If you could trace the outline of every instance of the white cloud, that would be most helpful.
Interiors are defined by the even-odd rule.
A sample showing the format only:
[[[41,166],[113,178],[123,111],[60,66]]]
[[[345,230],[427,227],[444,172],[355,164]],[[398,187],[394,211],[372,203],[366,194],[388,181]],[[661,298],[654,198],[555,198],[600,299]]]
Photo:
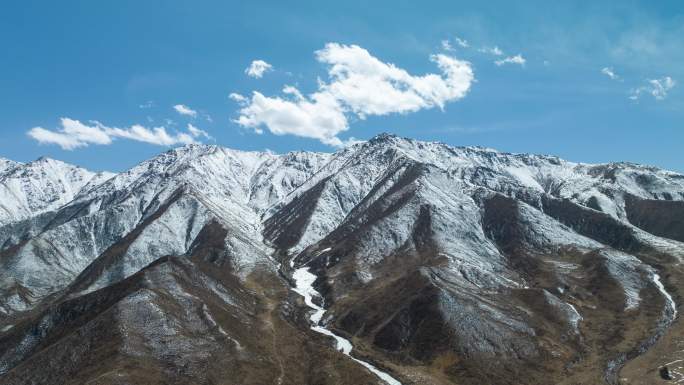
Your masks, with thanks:
[[[455,49],[454,48],[451,43],[450,40],[446,39],[441,41],[441,46],[444,51],[452,51]],[[459,38],[460,37],[454,37],[454,41],[458,46],[462,48],[466,48],[470,47],[470,46],[467,40]]]
[[[366,50],[358,46],[348,46],[331,43],[315,53],[319,62],[330,65],[328,72],[331,82],[321,86],[321,91],[329,93],[362,118],[366,115],[385,115],[391,113],[401,113],[414,112],[424,108],[443,107],[445,102],[462,98],[469,89],[474,76],[469,63],[444,55],[432,55],[430,59],[438,65],[443,74],[429,74],[421,76],[414,76],[390,63],[385,63],[374,57]]]
[[[654,98],[661,100],[665,98],[667,94],[676,84],[676,83],[671,77],[667,76],[660,79],[652,79],[648,81],[651,86],[651,93]]]
[[[650,94],[657,100],[662,100],[666,98],[670,90],[675,87],[676,81],[669,76],[664,77],[659,79],[649,79],[646,81],[646,85],[639,87],[633,90],[629,97],[630,99],[634,100],[638,100],[643,92]]]
[[[28,131],[28,135],[42,144],[56,144],[66,150],[72,150],[79,147],[87,146],[86,142],[80,140],[76,137],[62,132],[55,132],[39,127],[35,127]]]
[[[234,93],[229,94],[229,98],[234,101],[240,104],[247,102],[247,98],[244,96],[238,93],[232,92]]]
[[[467,40],[459,38],[460,37],[455,37],[454,39],[457,44],[461,47],[463,48],[467,48],[470,47],[470,46]]]
[[[272,134],[280,135],[291,134],[299,136],[317,139],[324,143],[335,146],[343,146],[342,141],[335,135],[348,129],[348,122],[343,109],[339,102],[327,92],[318,92],[313,94],[307,99],[289,100],[278,97],[268,97],[258,92],[254,92],[249,104],[241,109],[237,123],[244,127],[251,127],[259,134],[263,132],[261,127],[267,127]]]
[[[601,73],[609,77],[610,79],[615,80],[619,80],[620,78],[614,71],[612,67],[605,67],[601,69]]]
[[[62,128],[58,131],[53,131],[47,130],[41,127],[36,127],[29,130],[28,135],[41,143],[49,143],[56,144],[66,150],[70,150],[90,144],[108,145],[112,143],[112,138],[100,127],[99,123],[92,126],[84,125],[79,121],[66,118],[61,118],[61,124]]]
[[[454,49],[449,40],[447,39],[441,41],[441,46],[444,51],[453,51]]]
[[[501,66],[505,64],[520,64],[518,65],[524,66],[526,62],[526,61],[525,57],[524,59],[521,54],[518,54],[514,56],[508,56],[503,59],[502,59],[495,61],[496,66]]]
[[[129,128],[124,129],[118,128],[110,128],[102,126],[103,132],[113,138],[123,138],[151,144],[165,146],[170,146],[178,144],[188,144],[196,142],[186,133],[179,133],[175,135],[169,134],[164,127],[147,128],[140,125],[134,125]]]
[[[197,116],[197,111],[196,111],[185,105],[182,104],[178,104],[173,106],[174,110],[180,114],[183,115],[193,117],[193,118]]]
[[[477,50],[479,52],[499,57],[504,56],[504,58],[493,61],[498,66],[502,66],[506,64],[517,64],[523,66],[526,64],[526,59],[520,54],[513,56],[507,55],[497,46],[492,47],[483,47]],[[543,61],[545,66],[549,65],[548,61]]]
[[[213,139],[208,133],[207,131],[200,129],[197,127],[189,123],[187,126],[187,129],[190,134],[193,138],[196,138],[203,137],[207,139]]]
[[[155,105],[154,101],[151,101],[151,100],[139,105],[139,108],[142,109],[149,109],[155,106]]]
[[[282,89],[283,93],[290,95],[292,95],[295,99],[300,100],[301,100],[305,99],[301,92],[296,88],[297,87],[287,85]]]
[[[478,49],[479,52],[489,54],[496,56],[503,56],[503,51],[497,46],[493,46],[495,47],[485,47]]]
[[[319,80],[318,91],[305,97],[296,87],[286,86],[283,90],[285,97],[269,97],[255,91],[249,101],[237,94],[230,97],[242,104],[236,122],[244,127],[253,128],[258,134],[265,128],[277,135],[291,134],[316,139],[333,146],[346,145],[336,135],[349,129],[349,118],[354,116],[364,120],[365,116],[415,112],[419,110],[437,107],[443,108],[446,103],[463,98],[471,87],[474,77],[470,63],[442,54],[430,56],[430,60],[437,64],[442,74],[411,75],[405,70],[381,61],[359,46],[328,43],[322,50],[316,51],[316,60],[328,66],[328,82]]]
[[[61,118],[61,128],[54,130],[48,130],[41,127],[35,127],[28,131],[28,135],[42,144],[55,144],[66,150],[70,150],[91,145],[110,145],[117,137],[161,146],[196,143],[195,138],[199,136],[192,131],[173,134],[168,133],[165,127],[159,127],[147,128],[137,124],[127,128],[108,127],[98,122],[92,122],[85,124],[77,120]]]
[[[265,73],[272,70],[272,65],[262,60],[253,60],[250,66],[243,71],[249,76],[255,78],[262,78]]]

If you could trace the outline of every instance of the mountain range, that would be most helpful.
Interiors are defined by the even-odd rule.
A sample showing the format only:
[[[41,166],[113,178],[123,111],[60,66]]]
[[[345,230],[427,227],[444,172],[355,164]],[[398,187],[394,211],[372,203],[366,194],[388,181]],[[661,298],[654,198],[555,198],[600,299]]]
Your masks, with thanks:
[[[482,147],[458,147],[383,134],[333,153],[293,152],[285,154],[239,151],[213,145],[189,145],[169,150],[122,173],[96,173],[46,157],[24,164],[0,158],[0,384],[488,384],[651,384],[684,381],[684,326],[677,316],[684,289],[684,174],[631,163],[590,164],[569,162],[553,156],[505,153]]]

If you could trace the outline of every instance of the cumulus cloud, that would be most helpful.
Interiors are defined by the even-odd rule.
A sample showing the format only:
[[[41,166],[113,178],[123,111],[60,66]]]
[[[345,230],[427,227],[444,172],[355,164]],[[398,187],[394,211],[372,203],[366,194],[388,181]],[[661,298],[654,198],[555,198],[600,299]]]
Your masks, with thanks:
[[[662,100],[666,98],[670,90],[675,87],[676,81],[669,76],[666,76],[659,79],[649,79],[646,81],[646,85],[637,88],[633,90],[629,97],[630,99],[634,100],[638,100],[643,93],[649,94],[657,100]]]
[[[193,118],[197,116],[197,111],[196,111],[185,105],[181,104],[178,104],[173,106],[174,110],[178,113],[182,115],[193,117]]]
[[[526,59],[520,54],[518,54],[514,56],[508,56],[503,59],[498,60],[494,61],[497,66],[501,66],[507,64],[517,64],[523,66],[525,65],[526,61]]]
[[[147,128],[137,124],[127,128],[108,127],[96,121],[85,124],[77,120],[63,117],[60,122],[61,127],[55,130],[50,130],[39,127],[35,127],[28,131],[29,136],[42,144],[55,144],[66,150],[71,150],[92,145],[108,145],[118,138],[127,139],[162,146],[196,143],[195,137],[203,136],[203,130],[173,133],[168,133],[165,127],[157,127]]]
[[[307,99],[300,99],[290,100],[278,97],[268,97],[255,91],[248,105],[242,108],[237,123],[244,127],[251,127],[259,134],[263,132],[262,127],[266,127],[272,133],[278,135],[292,134],[299,136],[317,139],[326,144],[334,146],[343,146],[342,141],[336,137],[337,134],[348,129],[348,122],[341,105],[333,96],[325,92],[318,92],[313,94]]]
[[[615,80],[619,80],[620,78],[614,71],[612,67],[605,67],[601,69],[601,73],[609,77],[610,79]]]
[[[464,97],[471,85],[473,74],[470,64],[442,54],[430,56],[430,60],[437,64],[443,74],[429,74],[421,76],[414,76],[390,63],[385,63],[374,57],[366,50],[358,46],[348,46],[331,43],[316,53],[317,60],[329,66],[328,72],[331,82],[321,86],[322,91],[330,94],[362,118],[366,115],[385,115],[391,113],[401,113],[414,112],[424,108],[443,107],[446,102]]]
[[[254,60],[250,65],[244,72],[249,76],[255,78],[262,78],[265,73],[272,70],[272,65],[262,60]]]
[[[354,117],[362,119],[372,115],[403,114],[436,107],[443,109],[446,103],[463,98],[469,90],[474,79],[470,63],[443,54],[433,55],[429,58],[440,70],[440,74],[431,73],[419,76],[413,75],[393,64],[381,61],[360,46],[329,43],[315,54],[317,60],[328,67],[328,82],[319,80],[318,91],[306,96],[293,86],[285,86],[282,96],[269,97],[255,91],[249,99],[238,94],[231,94],[231,98],[240,103],[239,117],[235,121],[241,126],[254,129],[258,134],[265,128],[277,135],[291,134],[316,139],[333,146],[346,145],[336,135],[349,129],[349,119]]]

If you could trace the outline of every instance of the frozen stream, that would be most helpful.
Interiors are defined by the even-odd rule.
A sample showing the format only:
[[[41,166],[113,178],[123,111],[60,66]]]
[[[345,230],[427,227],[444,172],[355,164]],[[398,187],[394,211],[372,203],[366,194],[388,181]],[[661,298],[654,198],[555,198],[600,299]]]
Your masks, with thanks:
[[[677,316],[677,311],[676,304],[672,297],[666,290],[664,286],[660,280],[660,276],[658,274],[654,274],[652,278],[659,291],[661,292],[666,299],[668,307],[669,307],[672,313],[672,318],[670,321],[672,323]]]
[[[684,359],[680,358],[662,365],[667,367],[673,382],[680,384],[684,382]],[[668,323],[669,324],[673,323],[677,316],[677,311],[676,304],[671,295],[666,290],[660,279],[659,274],[654,274],[652,278],[659,291],[661,292],[666,299],[667,305],[672,313],[671,318]],[[675,353],[680,357],[684,350],[682,350]]]
[[[292,289],[303,297],[307,306],[316,311],[309,317],[312,324],[311,329],[319,333],[332,337],[336,340],[336,349],[365,367],[389,385],[402,385],[399,381],[367,362],[355,358],[350,354],[353,348],[350,341],[337,335],[319,324],[326,310],[313,302],[313,297],[321,295],[314,289],[313,284],[317,277],[313,274],[309,272],[309,268],[303,267],[294,271],[293,276],[296,287]]]

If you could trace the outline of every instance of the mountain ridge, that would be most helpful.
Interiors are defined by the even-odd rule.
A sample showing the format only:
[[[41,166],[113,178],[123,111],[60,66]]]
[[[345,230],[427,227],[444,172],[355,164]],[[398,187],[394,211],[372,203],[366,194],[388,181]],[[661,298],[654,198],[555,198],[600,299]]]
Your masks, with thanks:
[[[209,376],[219,376],[220,368],[208,368],[200,345],[223,346],[210,354],[230,362],[242,379],[223,383],[377,383],[381,379],[335,350],[329,339],[309,331],[308,307],[294,291],[293,275],[306,267],[314,277],[311,299],[326,312],[319,326],[353,343],[353,356],[405,384],[549,383],[620,383],[620,370],[634,374],[633,364],[656,369],[662,356],[679,359],[678,352],[663,346],[664,340],[684,340],[676,309],[682,298],[678,284],[684,252],[684,229],[678,213],[684,213],[684,175],[629,163],[589,164],[569,162],[553,156],[505,153],[476,147],[458,147],[383,134],[333,153],[292,152],[285,154],[233,150],[214,145],[190,145],[170,150],[119,174],[99,176],[49,159],[32,163],[46,166],[39,173],[19,164],[11,167],[25,170],[29,186],[61,185],[32,212],[22,207],[0,226],[0,345],[15,353],[0,354],[0,383],[16,383],[28,367],[40,372],[44,363],[63,384],[92,372],[128,375],[124,367],[85,364],[85,355],[66,372],[58,370],[66,356],[47,357],[38,353],[49,340],[54,349],[68,349],[71,332],[95,338],[105,326],[125,329],[134,334],[106,334],[116,361],[140,356],[154,370],[148,379],[129,378],[130,383],[213,383],[196,368],[185,374],[179,365],[208,370]],[[111,314],[97,322],[86,315],[76,328],[68,315],[88,301],[128,301],[117,288],[153,274],[155,279],[141,281],[154,306],[141,307],[138,314]],[[187,340],[146,328],[141,321],[158,311],[162,320],[179,320],[174,333],[196,335],[196,330],[215,330],[228,345],[198,338]],[[271,342],[264,346],[226,321],[237,316],[254,333],[268,335]],[[191,358],[183,363],[157,349],[159,343],[188,353]],[[17,180],[14,174],[0,171],[0,189]],[[310,366],[282,355],[284,350],[309,359]],[[232,307],[238,296],[252,305]],[[201,288],[190,277],[201,277]]]

